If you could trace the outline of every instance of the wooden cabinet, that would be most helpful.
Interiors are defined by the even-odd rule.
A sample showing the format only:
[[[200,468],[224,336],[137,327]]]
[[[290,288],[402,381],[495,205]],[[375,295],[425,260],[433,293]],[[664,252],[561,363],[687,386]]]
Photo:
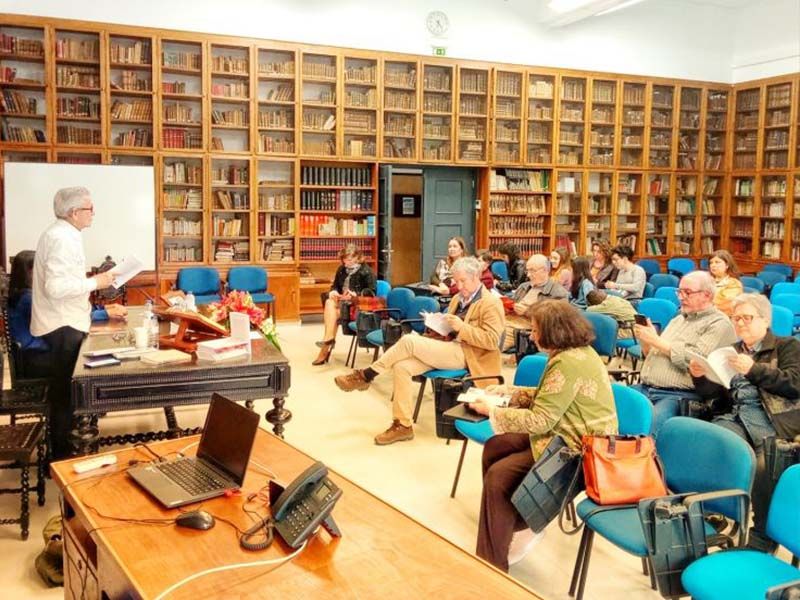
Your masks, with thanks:
[[[274,309],[274,313],[276,320],[294,320],[298,319],[300,314],[299,289],[299,275],[295,272],[277,272],[273,273],[269,273],[268,284],[268,291],[275,296]]]

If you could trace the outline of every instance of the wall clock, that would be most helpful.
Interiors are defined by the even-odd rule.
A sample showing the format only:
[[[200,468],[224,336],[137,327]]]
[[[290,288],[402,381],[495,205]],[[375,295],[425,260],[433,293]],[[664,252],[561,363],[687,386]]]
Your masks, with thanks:
[[[446,14],[441,11],[431,11],[426,18],[426,25],[429,32],[435,36],[441,36],[445,34],[449,27],[449,20]]]

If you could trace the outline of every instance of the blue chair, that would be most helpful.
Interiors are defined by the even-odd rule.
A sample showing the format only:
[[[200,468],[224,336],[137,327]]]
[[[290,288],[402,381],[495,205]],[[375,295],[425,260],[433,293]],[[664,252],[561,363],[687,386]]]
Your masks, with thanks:
[[[771,297],[770,302],[774,307],[782,307],[792,311],[792,322],[793,332],[797,331],[800,327],[800,294],[779,294]]]
[[[410,306],[415,297],[413,291],[407,288],[393,288],[387,296],[386,308],[381,311],[382,316],[390,317],[399,320],[406,318]],[[345,364],[354,367],[359,345],[362,347],[371,348],[372,344],[367,337],[372,332],[366,333],[364,339],[360,341],[357,332],[357,325],[356,321],[349,321],[346,326],[343,325],[343,332],[347,335],[353,336]],[[381,347],[382,345],[382,334],[381,336]]]
[[[798,273],[794,280],[795,283],[800,283],[800,273]]]
[[[266,269],[260,267],[246,266],[233,267],[229,270],[227,286],[229,290],[245,291],[250,293],[253,299],[256,304],[266,304],[268,316],[272,314],[272,308],[275,298],[272,293],[267,292],[268,284],[268,275]]]
[[[759,279],[765,284],[765,293],[769,293],[772,287],[778,283],[787,281],[787,277],[783,274],[775,271],[761,271],[755,276]]]
[[[463,443],[451,491],[450,497],[454,498],[457,488],[468,442],[471,440],[483,446],[494,433],[488,419],[478,422],[473,422],[457,419],[454,426],[465,438]],[[514,385],[528,387],[538,387],[548,359],[546,355],[530,355],[524,357],[517,367],[514,379]]]
[[[759,293],[764,293],[765,287],[766,287],[764,281],[756,277],[750,276],[742,276],[740,280],[743,286],[743,287],[755,289]]]
[[[383,280],[377,280],[376,291],[376,295],[379,297],[386,298],[393,287],[387,281]]]
[[[678,288],[680,280],[677,276],[670,274],[654,274],[650,279],[648,283],[652,285],[655,291],[662,287],[671,287]]]
[[[220,277],[217,269],[210,267],[189,267],[181,268],[178,272],[176,282],[176,288],[186,293],[192,293],[195,297],[195,302],[199,305],[221,301],[220,290]]]
[[[591,345],[599,356],[607,358],[608,363],[614,354],[615,350],[619,325],[616,320],[609,316],[604,314],[591,312],[584,312],[583,315],[590,323],[595,333],[595,338]]]
[[[763,266],[763,271],[768,271],[777,272],[782,274],[786,276],[787,280],[792,278],[794,273],[793,268],[789,265],[782,263],[771,263]]]
[[[748,294],[760,294],[759,290],[755,288],[751,288],[746,286],[743,286],[743,292],[741,293]]]
[[[674,305],[671,301],[658,298],[646,298],[641,301],[637,308],[640,313],[648,317],[654,326],[660,333],[678,313],[678,307]],[[637,362],[643,358],[641,345],[637,343],[627,348],[627,351],[632,360],[632,366],[636,370]]]
[[[646,281],[643,291],[643,298],[650,298],[654,297],[655,292],[655,288],[654,287],[651,283],[647,282]]]
[[[506,262],[502,260],[497,260],[492,263],[490,268],[495,277],[504,282],[508,282],[509,278],[508,267]]]
[[[772,305],[772,319],[770,328],[776,336],[792,336],[794,325],[794,315],[791,310],[782,306]]]
[[[673,258],[668,260],[667,265],[667,272],[675,275],[681,277],[686,274],[695,270],[697,270],[697,263],[692,259],[683,257],[685,258]]]
[[[672,493],[700,493],[730,490],[750,492],[755,472],[755,455],[749,444],[731,431],[714,424],[687,417],[674,417],[666,422],[659,432],[656,448],[664,466],[667,486]],[[577,507],[577,512],[584,520],[584,529],[577,556],[569,594],[574,595],[577,587],[577,600],[582,600],[589,566],[594,535],[598,534],[619,548],[646,561],[654,585],[653,569],[648,557],[647,547],[636,507],[604,510],[590,499],[584,499]],[[737,523],[743,523],[750,515],[742,513],[741,504],[737,499],[728,497],[704,502],[704,510],[720,513]],[[713,527],[706,525],[706,536],[715,534]],[[715,598],[740,598],[735,596],[715,596]]]
[[[700,269],[703,270],[708,271],[709,269],[709,259],[707,258],[702,258],[700,261]]]
[[[618,430],[620,435],[647,435],[651,433],[653,418],[653,405],[645,395],[629,386],[618,383],[611,383],[614,398],[618,422]]]
[[[763,600],[770,588],[790,584],[800,586],[800,569],[773,556],[758,551],[736,549],[709,554],[691,563],[683,572],[681,580],[686,591],[694,600],[711,600],[722,598],[749,600]],[[768,536],[783,546],[795,556],[800,556],[800,519],[797,514],[800,503],[800,464],[789,467],[781,476],[772,496],[767,519],[766,532]]]
[[[644,269],[647,275],[648,279],[655,274],[661,273],[661,265],[657,260],[653,259],[641,259],[636,262],[636,264]]]
[[[424,324],[421,315],[422,312],[437,312],[439,308],[437,300],[432,297],[417,296],[412,298],[410,302],[406,307],[403,315],[397,316],[397,313],[389,315],[401,322],[401,325],[407,325],[409,330],[414,330],[420,333],[424,332]],[[380,349],[386,350],[385,345],[384,337],[382,329],[376,329],[366,334],[366,340],[375,350],[372,360],[376,360]]]
[[[660,299],[668,300],[677,306],[681,306],[677,294],[678,287],[664,286],[666,287],[660,287],[656,289],[654,297]]]
[[[780,282],[771,287],[770,293],[770,297],[771,297],[783,294],[787,294],[800,296],[800,283],[788,282]]]

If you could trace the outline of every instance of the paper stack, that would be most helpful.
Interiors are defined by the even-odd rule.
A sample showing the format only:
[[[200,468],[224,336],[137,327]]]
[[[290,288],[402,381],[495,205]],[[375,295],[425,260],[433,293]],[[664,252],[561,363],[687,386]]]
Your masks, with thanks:
[[[226,337],[197,343],[196,355],[199,360],[217,362],[240,358],[244,358],[248,356],[249,339],[245,340],[234,339],[230,337]]]

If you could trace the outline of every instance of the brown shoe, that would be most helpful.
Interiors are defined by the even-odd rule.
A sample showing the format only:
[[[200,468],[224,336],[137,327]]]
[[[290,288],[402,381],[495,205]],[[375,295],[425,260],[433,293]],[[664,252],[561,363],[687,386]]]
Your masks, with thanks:
[[[403,426],[399,421],[395,419],[390,427],[384,432],[375,437],[375,445],[388,445],[396,442],[412,440],[414,437],[413,427],[409,426]]]
[[[355,391],[353,390],[363,391],[368,389],[370,384],[364,377],[363,372],[359,370],[355,370],[348,374],[337,376],[334,380],[337,386],[342,390],[346,392]]]

